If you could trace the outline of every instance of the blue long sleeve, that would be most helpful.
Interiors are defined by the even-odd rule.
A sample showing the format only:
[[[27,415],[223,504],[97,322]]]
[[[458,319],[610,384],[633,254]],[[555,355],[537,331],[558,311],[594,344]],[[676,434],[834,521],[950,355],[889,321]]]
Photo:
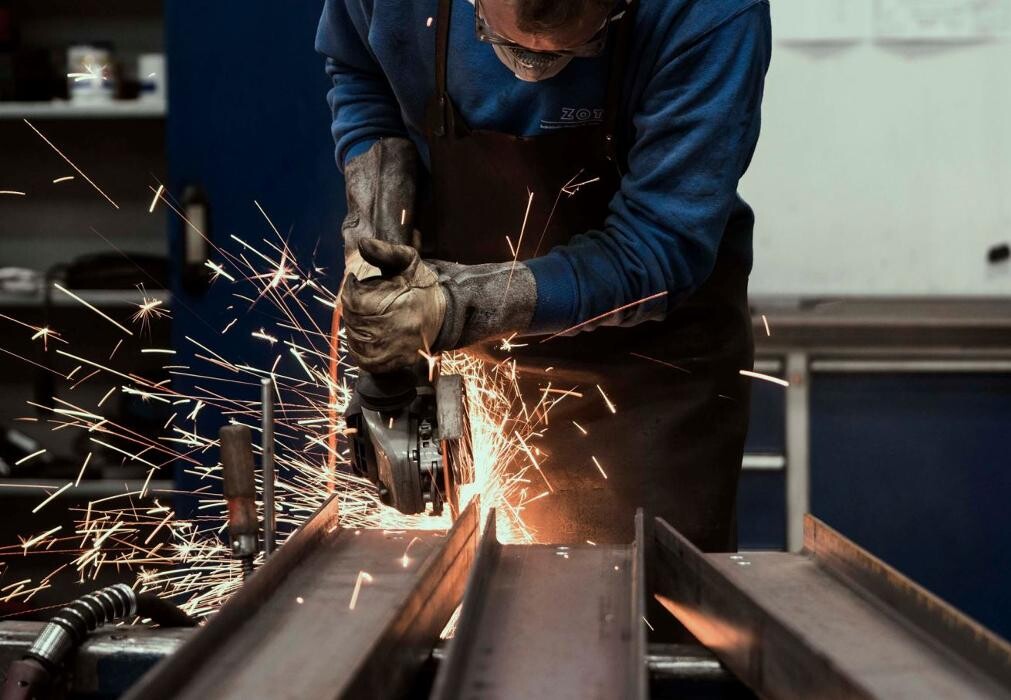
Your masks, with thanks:
[[[387,79],[362,39],[369,32],[363,13],[352,17],[343,0],[326,0],[316,38],[316,50],[326,56],[326,71],[332,82],[327,98],[333,115],[331,129],[336,146],[336,162],[340,168],[350,158],[363,152],[378,139],[387,136],[408,136],[407,131],[401,118],[400,108]]]
[[[737,193],[738,182],[750,163],[758,138],[764,82],[772,51],[768,0],[640,0],[619,115],[628,167],[601,231],[574,231],[570,242],[528,262],[539,288],[533,332],[556,332],[662,292],[666,296],[605,317],[600,325],[629,325],[657,317],[701,286],[711,273],[718,255],[735,256],[750,267],[754,216]],[[428,163],[424,124],[426,103],[434,91],[435,30],[428,18],[436,16],[438,0],[327,0],[316,42],[335,84],[329,95],[339,165],[383,135],[408,135],[418,147],[423,161]],[[556,77],[539,83],[519,82],[475,35],[471,2],[453,0],[447,91],[469,127],[532,137],[562,128],[601,122],[609,56],[575,60]],[[502,230],[473,232],[505,239]]]
[[[660,57],[660,65],[647,84],[641,106],[634,118],[635,141],[629,152],[628,169],[603,230],[576,236],[569,244],[528,262],[539,285],[533,332],[556,332],[665,291],[667,296],[603,318],[599,325],[629,325],[662,316],[665,310],[697,289],[710,275],[731,216],[743,214],[750,229],[750,212],[737,195],[737,183],[747,168],[758,140],[764,79],[771,54],[771,35],[766,4],[730,18],[684,51]]]

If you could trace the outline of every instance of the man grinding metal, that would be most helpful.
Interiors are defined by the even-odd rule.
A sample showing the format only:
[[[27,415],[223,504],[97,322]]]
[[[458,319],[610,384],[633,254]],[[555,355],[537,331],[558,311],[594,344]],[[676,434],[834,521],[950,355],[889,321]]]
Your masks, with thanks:
[[[365,372],[386,372],[418,363],[420,348],[434,352],[486,346],[516,334],[514,356],[530,381],[569,381],[582,387],[583,398],[561,401],[539,446],[554,494],[529,505],[523,517],[548,542],[630,542],[636,507],[665,518],[706,552],[736,549],[735,498],[749,416],[749,383],[738,371],[753,368],[753,344],[747,294],[755,216],[736,190],[757,145],[764,81],[772,50],[768,0],[327,0],[316,40],[334,87],[329,92],[337,161],[346,176],[349,213],[343,228],[347,272],[341,298],[350,354]]]

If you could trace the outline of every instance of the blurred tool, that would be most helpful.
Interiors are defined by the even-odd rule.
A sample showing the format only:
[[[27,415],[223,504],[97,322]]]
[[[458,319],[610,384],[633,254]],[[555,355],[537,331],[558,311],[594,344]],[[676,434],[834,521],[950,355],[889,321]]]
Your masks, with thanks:
[[[107,46],[97,45],[75,45],[69,47],[67,53],[67,78],[68,92],[72,102],[93,104],[111,102],[116,95],[117,87],[111,49]]]
[[[143,101],[154,101],[158,102],[166,100],[166,91],[167,79],[165,65],[165,55],[160,53],[141,54],[138,58],[138,80],[140,85],[139,98]]]
[[[257,551],[258,527],[255,498],[255,480],[251,433],[248,427],[239,425],[229,425],[221,428],[219,434],[223,481],[223,491],[228,510],[228,529],[232,556],[241,562],[244,579],[253,572],[253,562]]]

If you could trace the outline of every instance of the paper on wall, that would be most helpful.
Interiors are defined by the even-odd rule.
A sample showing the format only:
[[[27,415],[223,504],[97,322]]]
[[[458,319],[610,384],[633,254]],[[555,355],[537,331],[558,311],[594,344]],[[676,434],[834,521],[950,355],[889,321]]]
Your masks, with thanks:
[[[888,41],[926,41],[930,42],[961,41],[1011,37],[1011,0],[875,0],[874,15],[874,34],[877,39]]]
[[[771,4],[772,12],[773,33],[776,40],[786,42],[811,43],[832,43],[861,41],[869,38],[871,21],[871,0],[774,0]]]

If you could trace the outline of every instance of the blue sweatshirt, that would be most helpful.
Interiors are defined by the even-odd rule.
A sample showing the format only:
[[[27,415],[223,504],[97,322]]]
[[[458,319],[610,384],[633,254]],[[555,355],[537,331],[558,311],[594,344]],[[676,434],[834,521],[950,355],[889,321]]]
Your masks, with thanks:
[[[619,120],[628,149],[628,167],[602,229],[576,233],[569,243],[527,262],[536,280],[538,293],[532,332],[555,332],[666,290],[660,301],[607,317],[605,323],[627,325],[663,315],[666,309],[695,290],[710,276],[718,253],[734,255],[750,267],[754,216],[736,189],[748,166],[758,139],[764,81],[772,50],[768,0],[639,0]],[[435,28],[438,0],[326,0],[315,43],[334,85],[328,96],[338,165],[365,151],[381,136],[407,136],[414,141],[425,164],[429,157],[424,137],[426,103],[435,90]],[[448,91],[469,127],[527,136],[601,119],[610,54],[573,60],[558,76],[538,83],[520,82],[474,34],[474,6],[467,0],[454,0],[448,67]]]

